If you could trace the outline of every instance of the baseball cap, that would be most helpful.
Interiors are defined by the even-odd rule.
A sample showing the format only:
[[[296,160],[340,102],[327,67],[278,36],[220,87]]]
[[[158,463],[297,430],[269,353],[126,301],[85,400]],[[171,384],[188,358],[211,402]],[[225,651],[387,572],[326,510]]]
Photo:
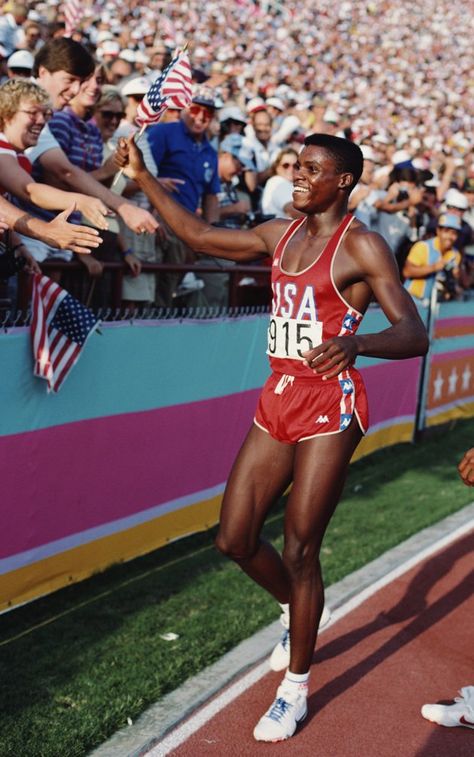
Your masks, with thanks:
[[[392,165],[399,168],[412,167],[412,160],[411,156],[409,152],[405,150],[399,150],[395,151],[392,157]]]
[[[29,51],[25,50],[18,50],[11,55],[10,55],[7,61],[7,67],[10,69],[27,69],[32,70],[34,63],[34,59],[32,55]]]
[[[449,188],[444,198],[444,202],[446,206],[450,206],[456,208],[460,210],[467,210],[469,206],[468,200],[463,193],[458,190],[454,188]]]
[[[285,109],[284,103],[283,102],[280,98],[275,96],[271,96],[265,100],[265,104],[269,106],[271,106],[283,112]]]
[[[246,170],[255,171],[256,169],[250,150],[244,145],[242,136],[238,134],[231,134],[223,139],[219,147],[219,152],[225,152],[229,153],[239,160],[242,165]]]
[[[221,107],[221,102],[214,91],[208,86],[204,85],[200,85],[195,88],[192,100],[193,103],[199,104],[207,107],[216,109]]]
[[[452,214],[446,213],[440,215],[438,219],[437,225],[438,227],[449,228],[454,229],[458,231],[461,230],[461,222],[458,216]]]
[[[255,97],[250,99],[246,105],[246,110],[247,114],[251,114],[260,110],[266,110],[265,101],[260,97]]]
[[[243,124],[247,124],[247,119],[240,109],[236,106],[228,106],[221,109],[219,113],[219,121],[222,123],[228,120],[232,120]]]
[[[329,108],[325,112],[323,116],[323,121],[327,123],[337,124],[339,119],[338,115],[337,114],[334,110]]]
[[[374,163],[379,163],[380,161],[376,153],[371,146],[367,145],[359,145],[362,152],[364,160],[372,161]]]
[[[139,95],[146,95],[151,85],[150,81],[145,77],[136,77],[127,81],[120,90],[122,95],[126,96]]]

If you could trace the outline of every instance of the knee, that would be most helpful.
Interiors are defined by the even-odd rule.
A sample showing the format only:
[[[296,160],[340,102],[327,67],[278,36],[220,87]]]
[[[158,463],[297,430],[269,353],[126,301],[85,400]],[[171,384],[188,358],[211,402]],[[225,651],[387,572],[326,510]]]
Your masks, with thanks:
[[[256,553],[256,546],[242,540],[230,537],[219,531],[215,541],[215,545],[218,551],[225,556],[237,562],[250,559]]]
[[[290,577],[298,579],[302,579],[317,576],[321,571],[319,559],[319,545],[310,544],[296,540],[291,540],[285,544],[282,556],[283,562]]]

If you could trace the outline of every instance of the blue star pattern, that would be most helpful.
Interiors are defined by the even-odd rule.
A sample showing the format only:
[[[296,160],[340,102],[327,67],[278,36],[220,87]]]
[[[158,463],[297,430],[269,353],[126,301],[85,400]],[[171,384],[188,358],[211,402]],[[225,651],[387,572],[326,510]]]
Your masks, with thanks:
[[[66,337],[80,346],[84,344],[91,330],[96,324],[98,320],[92,312],[68,294],[61,302],[50,324],[50,329],[56,329]]]

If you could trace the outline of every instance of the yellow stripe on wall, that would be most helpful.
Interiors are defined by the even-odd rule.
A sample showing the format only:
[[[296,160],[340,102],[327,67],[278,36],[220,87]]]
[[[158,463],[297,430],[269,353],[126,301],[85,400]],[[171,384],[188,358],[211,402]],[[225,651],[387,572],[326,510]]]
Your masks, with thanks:
[[[457,405],[445,411],[426,417],[425,424],[427,427],[431,427],[442,424],[451,420],[462,419],[466,419],[474,416],[474,403],[467,403],[462,405]]]
[[[353,462],[380,449],[402,442],[411,442],[413,438],[414,428],[414,423],[412,421],[400,424],[381,429],[366,436],[362,439],[353,456],[351,462]]]
[[[177,538],[212,527],[218,520],[222,495],[218,495],[213,498],[163,515],[153,520],[112,535],[104,537],[0,576],[0,610],[4,610],[34,599],[86,578],[119,562],[143,555]]]

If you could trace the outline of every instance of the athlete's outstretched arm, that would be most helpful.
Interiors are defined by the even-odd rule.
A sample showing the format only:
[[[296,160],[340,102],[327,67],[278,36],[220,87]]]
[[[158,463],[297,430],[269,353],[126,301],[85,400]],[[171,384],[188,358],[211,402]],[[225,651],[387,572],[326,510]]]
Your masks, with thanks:
[[[141,152],[131,136],[128,140],[120,139],[116,157],[117,163],[129,178],[133,179],[145,193],[162,218],[179,238],[196,251],[219,257],[241,262],[253,260],[271,252],[265,233],[260,230],[266,225],[250,230],[230,230],[212,226],[185,209],[171,198],[170,194],[163,190],[156,178],[149,173],[144,164]]]

